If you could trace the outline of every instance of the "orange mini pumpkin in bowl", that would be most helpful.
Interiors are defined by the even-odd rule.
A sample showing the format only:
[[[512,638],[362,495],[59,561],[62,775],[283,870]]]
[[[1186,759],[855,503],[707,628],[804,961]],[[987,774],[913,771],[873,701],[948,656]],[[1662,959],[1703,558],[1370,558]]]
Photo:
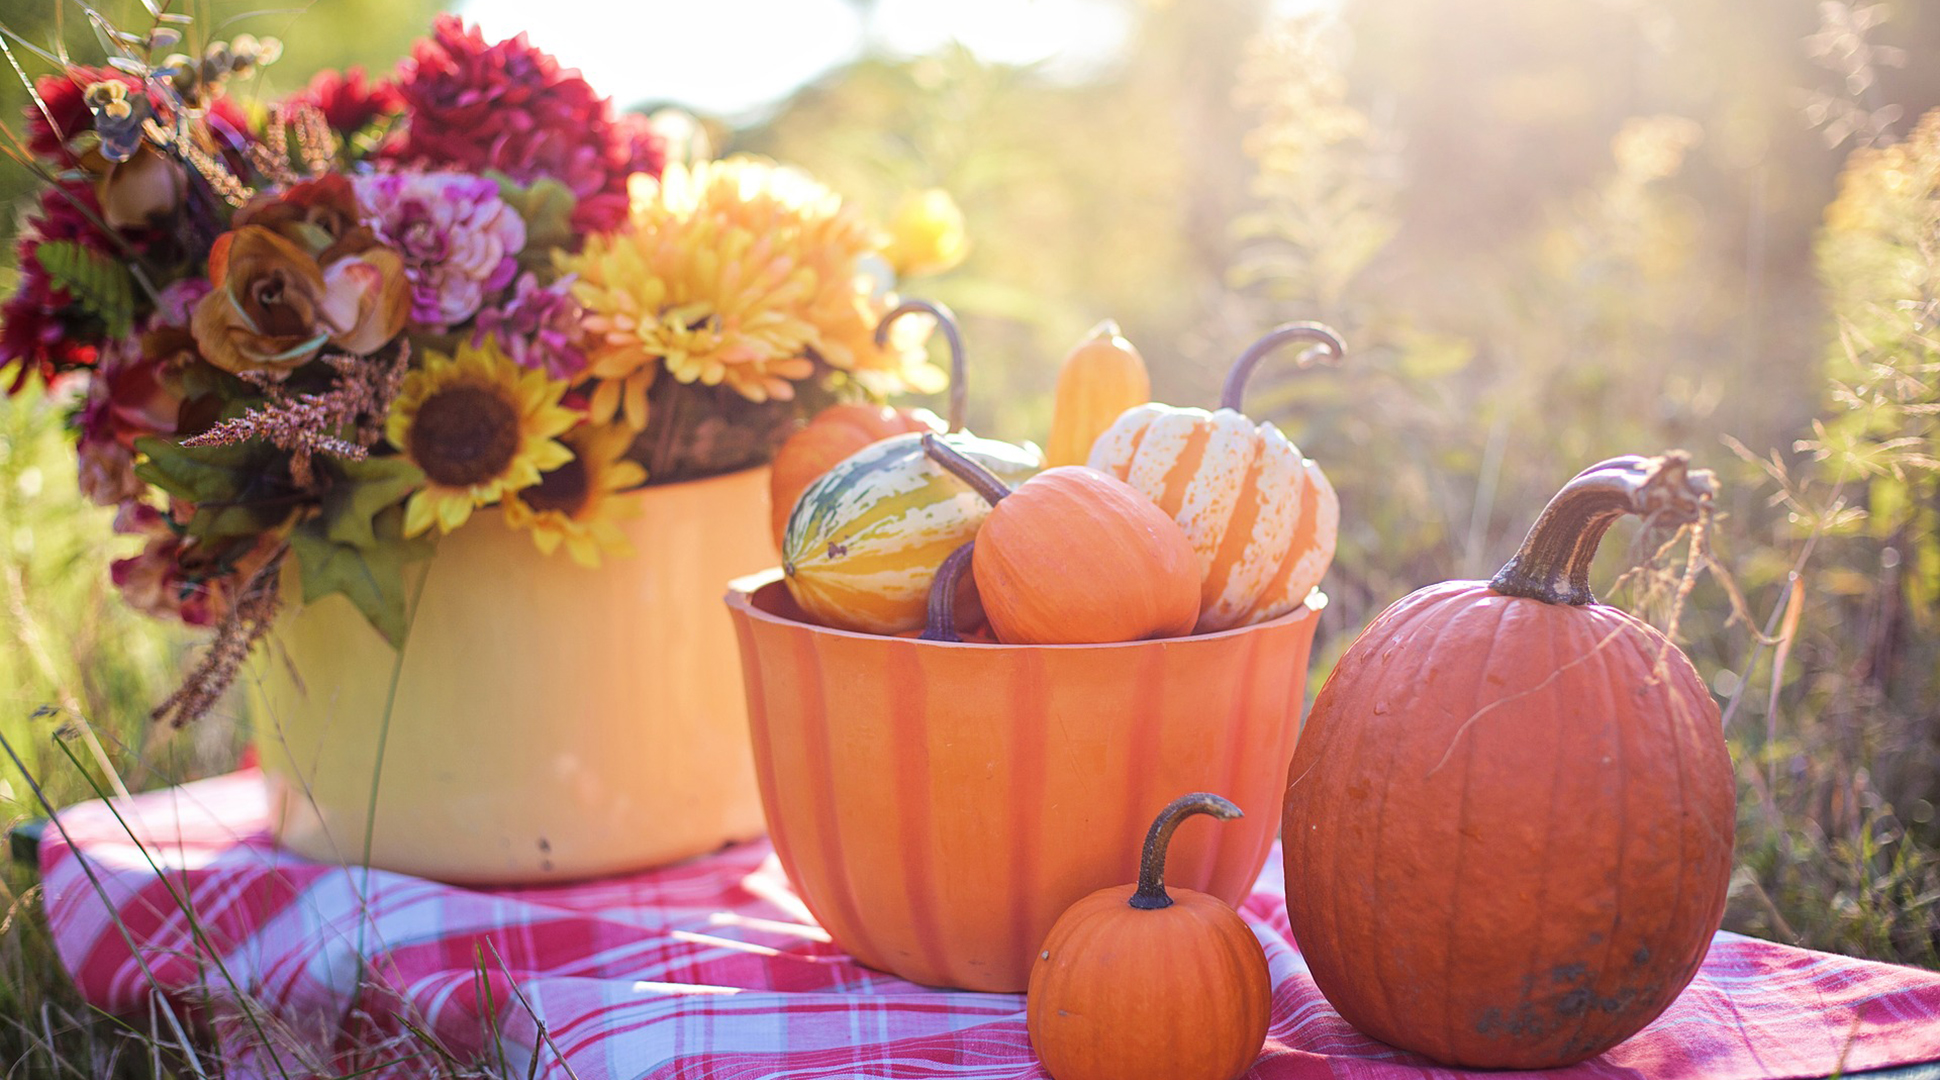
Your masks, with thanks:
[[[1191,631],[1198,615],[1199,587],[1193,549],[1176,523],[1135,488],[1106,474],[1081,466],[1057,466],[1031,477],[1013,490],[986,469],[933,436],[923,436],[924,453],[976,490],[992,507],[970,545],[977,594],[997,639],[1008,644],[1090,644],[1181,636]],[[961,560],[944,564],[952,576],[961,572]],[[939,584],[954,589],[955,580],[939,574]]]

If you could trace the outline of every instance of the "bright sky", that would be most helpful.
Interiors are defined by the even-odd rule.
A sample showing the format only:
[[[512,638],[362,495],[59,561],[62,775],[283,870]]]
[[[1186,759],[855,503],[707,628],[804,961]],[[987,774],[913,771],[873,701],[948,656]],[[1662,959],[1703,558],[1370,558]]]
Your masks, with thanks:
[[[915,55],[930,52],[954,39],[989,61],[1013,63],[1044,61],[1051,72],[1077,76],[1109,60],[1122,44],[1129,23],[1121,7],[1106,0],[878,0],[867,30],[857,7],[846,0],[546,0],[462,0],[458,13],[480,25],[488,40],[526,31],[534,44],[549,51],[622,106],[649,100],[672,100],[703,113],[733,115],[762,107],[861,52],[866,32],[892,52]]]

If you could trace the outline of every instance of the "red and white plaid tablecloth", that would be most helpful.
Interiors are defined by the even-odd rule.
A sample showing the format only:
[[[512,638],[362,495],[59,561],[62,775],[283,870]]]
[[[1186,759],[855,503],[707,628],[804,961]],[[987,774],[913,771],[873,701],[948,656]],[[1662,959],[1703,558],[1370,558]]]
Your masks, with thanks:
[[[935,991],[860,967],[833,945],[798,900],[765,842],[745,845],[667,869],[578,885],[484,891],[310,863],[276,851],[264,834],[266,803],[258,774],[245,772],[118,801],[66,809],[41,846],[47,910],[60,955],[90,1003],[122,1014],[146,1009],[158,985],[176,1010],[206,1024],[222,1045],[229,1075],[424,1074],[430,1035],[458,1060],[485,1060],[508,1075],[577,1078],[947,1077],[1016,1080],[1046,1076],[1028,1046],[1022,996]],[[1719,934],[1695,983],[1647,1030],[1598,1059],[1555,1074],[1573,1078],[1806,1077],[1940,1059],[1940,975]],[[1316,990],[1287,927],[1277,849],[1242,911],[1265,946],[1276,988],[1269,1042],[1250,1078],[1459,1076],[1365,1038],[1341,1021]]]

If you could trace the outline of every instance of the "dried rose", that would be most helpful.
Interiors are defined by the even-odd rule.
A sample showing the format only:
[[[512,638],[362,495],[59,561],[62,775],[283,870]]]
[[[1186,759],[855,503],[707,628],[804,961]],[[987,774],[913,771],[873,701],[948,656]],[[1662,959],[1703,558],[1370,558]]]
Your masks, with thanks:
[[[261,195],[236,215],[234,227],[253,225],[268,228],[309,251],[323,265],[343,255],[359,253],[381,243],[363,222],[357,194],[348,178],[334,172],[316,180],[299,182],[277,195]]]
[[[187,174],[180,162],[144,142],[127,161],[106,162],[105,171],[95,180],[105,223],[116,228],[140,228],[173,214],[182,204],[187,190]]]
[[[400,333],[411,315],[413,292],[402,259],[389,248],[373,247],[359,255],[342,258],[325,268],[326,316],[334,329],[332,344],[359,357],[374,352]]]
[[[197,304],[192,324],[195,341],[206,359],[227,371],[288,371],[309,361],[327,341],[357,355],[371,352],[401,332],[409,315],[409,289],[398,256],[380,247],[334,261],[326,271],[309,252],[273,230],[260,225],[248,225],[219,237],[208,262],[215,290]]]

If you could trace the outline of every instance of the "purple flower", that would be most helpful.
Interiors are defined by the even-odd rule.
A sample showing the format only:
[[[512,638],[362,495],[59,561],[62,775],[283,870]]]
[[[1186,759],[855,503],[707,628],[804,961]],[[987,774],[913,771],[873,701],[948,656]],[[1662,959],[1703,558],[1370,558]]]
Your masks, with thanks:
[[[357,178],[357,193],[379,238],[400,253],[413,289],[412,320],[433,332],[443,332],[475,315],[489,295],[509,285],[518,271],[515,257],[525,245],[525,226],[522,218],[499,198],[497,186],[488,180],[460,173],[387,173]]]
[[[586,367],[587,360],[580,344],[582,310],[570,295],[571,276],[542,288],[533,274],[520,276],[514,295],[501,306],[480,311],[475,326],[473,346],[482,344],[487,335],[496,335],[503,351],[522,367],[546,371],[554,379],[571,379]]]

